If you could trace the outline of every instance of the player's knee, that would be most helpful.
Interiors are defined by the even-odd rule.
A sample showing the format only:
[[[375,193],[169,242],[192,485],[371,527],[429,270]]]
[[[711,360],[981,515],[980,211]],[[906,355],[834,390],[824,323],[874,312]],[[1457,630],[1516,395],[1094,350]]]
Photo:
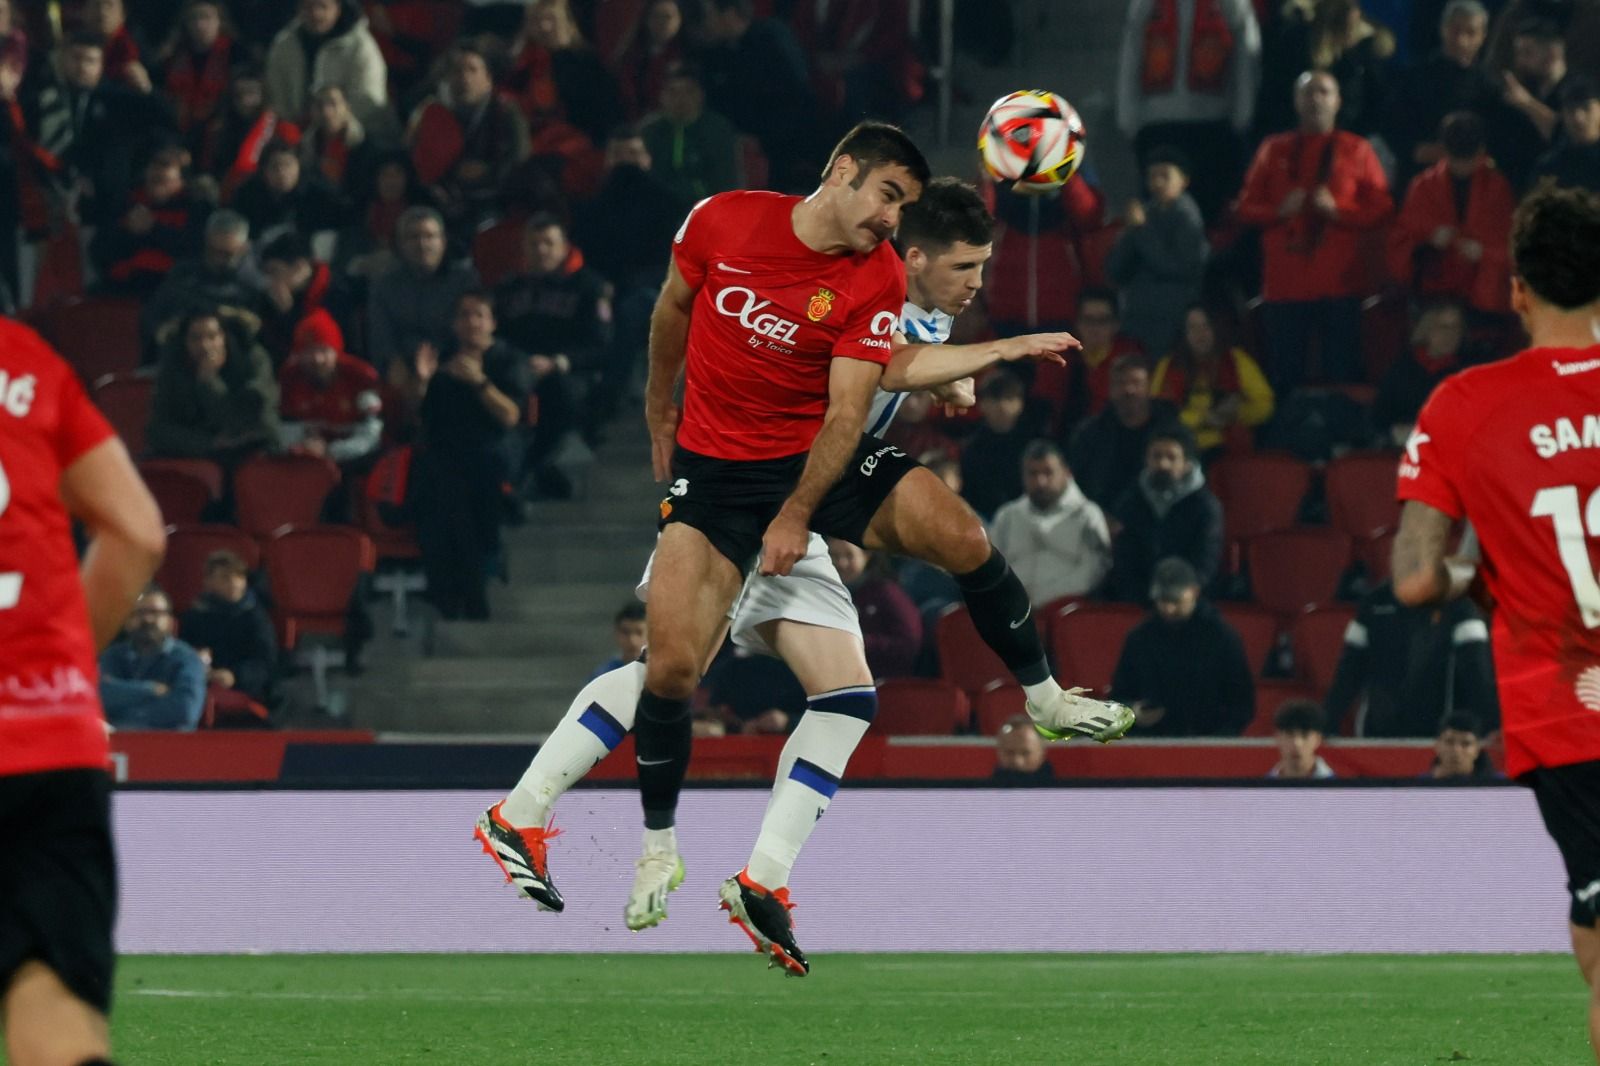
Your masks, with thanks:
[[[971,573],[981,567],[991,556],[993,549],[982,523],[976,516],[969,513],[962,524],[945,539],[947,557],[944,568],[955,574]]]
[[[659,697],[674,700],[686,700],[692,696],[700,678],[699,664],[693,656],[661,651],[652,646],[646,668],[645,688]]]

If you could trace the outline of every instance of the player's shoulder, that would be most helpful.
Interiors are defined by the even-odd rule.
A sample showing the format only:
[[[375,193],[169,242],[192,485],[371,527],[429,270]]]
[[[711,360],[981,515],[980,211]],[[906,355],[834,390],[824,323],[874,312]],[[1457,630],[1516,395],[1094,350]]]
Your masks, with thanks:
[[[737,219],[754,217],[793,205],[800,197],[767,190],[732,190],[707,197],[695,206],[692,213],[712,217]]]
[[[9,318],[0,318],[0,389],[7,393],[23,387],[35,391],[44,386],[56,386],[62,379],[71,377],[74,372],[70,366],[39,334],[26,324]],[[0,393],[0,399],[4,399],[4,393]]]
[[[1435,388],[1426,405],[1437,414],[1446,412],[1457,415],[1488,415],[1525,391],[1543,389],[1560,371],[1537,349],[1530,349],[1505,359],[1468,368],[1448,377]],[[1600,350],[1596,351],[1595,367],[1600,370]]]

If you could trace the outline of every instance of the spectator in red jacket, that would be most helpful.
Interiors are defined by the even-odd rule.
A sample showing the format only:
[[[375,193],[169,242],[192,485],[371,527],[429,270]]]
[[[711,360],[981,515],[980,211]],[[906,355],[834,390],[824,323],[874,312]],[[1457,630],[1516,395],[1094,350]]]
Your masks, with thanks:
[[[1328,73],[1307,71],[1295,85],[1295,104],[1300,122],[1298,131],[1271,136],[1262,143],[1250,168],[1235,212],[1241,222],[1263,228],[1264,317],[1274,390],[1284,398],[1304,379],[1313,338],[1320,338],[1323,377],[1332,381],[1355,382],[1359,373],[1360,300],[1378,281],[1366,273],[1361,252],[1363,232],[1377,227],[1393,209],[1384,173],[1370,143],[1363,137],[1334,128],[1341,101],[1338,82]]]
[[[477,45],[458,44],[449,57],[448,74],[436,95],[423,103],[414,116],[407,139],[420,180],[431,187],[454,237],[467,240],[495,209],[497,196],[507,176],[529,154],[529,136],[526,121],[513,103],[497,95],[487,53]]]
[[[985,298],[993,328],[1001,337],[1065,327],[1072,319],[1085,273],[1078,252],[1078,238],[1103,226],[1104,196],[1079,173],[1059,189],[1041,194],[1016,193],[1007,186],[993,186],[994,214],[998,220]]]
[[[842,127],[871,116],[894,118],[907,104],[920,97],[921,87],[910,37],[910,23],[907,0],[801,0],[793,6],[790,17],[801,44],[812,60],[813,83],[822,104],[836,113]]]
[[[302,133],[297,125],[284,119],[266,106],[263,74],[258,66],[245,66],[235,70],[229,89],[227,104],[212,122],[206,136],[206,154],[199,159],[199,168],[214,177],[220,184],[225,199],[258,169],[267,146],[276,141],[297,145]]]
[[[830,556],[839,576],[849,590],[858,614],[867,661],[875,679],[912,675],[915,660],[922,643],[923,623],[916,606],[877,559],[865,550],[847,541],[829,538]]]
[[[344,352],[343,334],[328,312],[319,309],[307,316],[296,331],[292,356],[279,373],[281,442],[293,450],[329,458],[342,465],[357,463],[375,454],[382,435],[381,405],[377,372],[368,364]]]
[[[549,121],[566,123],[585,134],[593,145],[602,144],[609,130],[624,118],[624,108],[615,79],[583,38],[567,0],[533,0],[528,6],[523,32],[513,44],[513,69],[505,82],[535,129]]]
[[[1071,328],[1084,347],[1068,355],[1066,365],[1039,363],[1029,395],[1035,405],[1043,405],[1043,428],[1050,436],[1067,437],[1086,418],[1096,415],[1106,406],[1110,393],[1110,372],[1112,364],[1122,355],[1144,355],[1138,342],[1122,333],[1117,294],[1111,289],[1097,287],[1082,289]]]
[[[180,260],[199,254],[205,211],[188,189],[184,175],[187,153],[183,148],[171,147],[158,150],[145,165],[143,185],[130,195],[128,208],[114,226],[101,227],[90,248],[100,274],[101,291],[144,297],[153,294],[169,271]]]
[[[161,90],[175,108],[178,128],[196,161],[206,158],[212,123],[224,106],[229,86],[230,67],[238,58],[233,37],[225,31],[223,11],[219,0],[186,0],[171,39],[165,49],[160,81]]]
[[[334,276],[328,265],[315,260],[307,237],[293,231],[284,231],[263,245],[259,254],[264,296],[260,341],[272,356],[275,367],[281,367],[293,352],[298,329],[307,316],[324,307],[334,286]]]
[[[1501,315],[1509,311],[1510,268],[1509,251],[1511,215],[1517,201],[1510,184],[1486,154],[1482,119],[1470,112],[1457,112],[1445,117],[1439,136],[1447,156],[1414,178],[1388,241],[1389,272],[1424,297],[1456,299],[1479,312]]]
[[[683,59],[682,37],[683,15],[677,0],[651,0],[636,27],[632,40],[618,62],[617,69],[622,96],[629,115],[637,120],[657,110],[667,73]]]
[[[127,22],[123,0],[87,0],[83,8],[84,28],[99,35],[104,40],[104,75],[108,80],[117,81],[140,93],[149,93],[152,89],[152,82],[148,71],[141,61],[141,50]]]

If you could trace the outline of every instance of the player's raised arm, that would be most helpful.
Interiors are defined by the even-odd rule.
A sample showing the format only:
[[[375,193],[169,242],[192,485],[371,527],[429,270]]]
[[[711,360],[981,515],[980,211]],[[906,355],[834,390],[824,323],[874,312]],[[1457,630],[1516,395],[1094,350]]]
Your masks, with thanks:
[[[998,362],[1029,360],[1064,363],[1064,353],[1082,347],[1081,342],[1070,333],[1058,332],[1022,336],[969,345],[915,343],[898,345],[883,375],[881,387],[890,391],[916,391],[932,388],[972,376]]]
[[[656,480],[663,481],[668,477],[679,415],[674,393],[685,363],[691,310],[695,293],[674,262],[669,265],[668,274],[652,314],[649,341],[649,367],[645,397],[645,414],[651,437],[653,470]]]
[[[837,356],[830,365],[829,401],[823,424],[812,444],[802,475],[764,536],[760,566],[762,574],[785,575],[806,552],[811,517],[825,495],[839,479],[860,443],[874,395],[879,386],[884,366],[873,361]]]
[[[148,585],[165,552],[165,531],[160,512],[119,438],[109,438],[82,455],[63,472],[61,483],[62,499],[71,514],[89,528],[90,542],[81,564],[81,577],[96,647],[102,650],[114,639],[141,591]]]

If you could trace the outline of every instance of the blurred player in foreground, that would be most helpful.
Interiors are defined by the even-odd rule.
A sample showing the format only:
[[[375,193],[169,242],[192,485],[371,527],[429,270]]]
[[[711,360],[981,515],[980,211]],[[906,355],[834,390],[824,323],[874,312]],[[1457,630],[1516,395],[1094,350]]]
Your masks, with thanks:
[[[1453,524],[1469,521],[1481,544],[1481,575],[1494,604],[1493,641],[1509,775],[1534,791],[1544,822],[1562,855],[1569,878],[1571,937],[1578,963],[1592,990],[1589,1013],[1590,1038],[1600,1055],[1600,764],[1600,583],[1596,574],[1595,538],[1600,537],[1600,198],[1586,191],[1544,188],[1531,195],[1514,214],[1512,303],[1533,343],[1511,359],[1461,372],[1443,383],[1424,406],[1399,468],[1399,496],[1405,502],[1394,554],[1394,594],[1407,605],[1428,605],[1465,594],[1476,570],[1464,557],[1446,555]]]
[[[795,671],[809,695],[809,708],[783,750],[773,795],[748,866],[722,886],[723,906],[763,952],[793,973],[804,974],[810,967],[794,939],[788,916],[788,877],[800,850],[837,789],[848,759],[870,724],[876,705],[855,609],[832,564],[823,537],[812,534],[806,554],[788,576],[751,575],[732,614],[731,637],[737,645],[781,656]],[[904,212],[897,241],[905,261],[908,292],[899,323],[902,335],[924,347],[899,347],[887,367],[866,422],[868,433],[882,435],[909,391],[933,389],[937,399],[966,407],[973,402],[971,375],[997,361],[1028,357],[1029,345],[1013,342],[932,348],[948,339],[952,322],[982,287],[982,270],[992,251],[992,222],[976,190],[953,179],[937,179]],[[510,796],[480,820],[479,837],[518,887],[545,906],[560,909],[561,898],[550,878],[543,826],[556,798],[619,742],[634,724],[634,708],[644,687],[645,665],[629,664],[594,681],[580,694]],[[649,853],[639,861],[645,889],[630,900],[629,923],[653,924],[665,915],[664,901],[656,910],[650,892],[658,882]],[[637,591],[645,598],[649,572]],[[509,826],[533,826],[520,834]]]
[[[159,563],[165,546],[162,518],[123,446],[85,394],[73,370],[33,332],[11,321],[0,321],[0,982],[7,1053],[12,1066],[98,1066],[109,1062],[108,1012],[112,993],[116,873],[110,822],[109,746],[97,686],[96,653],[111,641]],[[83,522],[91,539],[80,565],[72,538],[72,519]]]

